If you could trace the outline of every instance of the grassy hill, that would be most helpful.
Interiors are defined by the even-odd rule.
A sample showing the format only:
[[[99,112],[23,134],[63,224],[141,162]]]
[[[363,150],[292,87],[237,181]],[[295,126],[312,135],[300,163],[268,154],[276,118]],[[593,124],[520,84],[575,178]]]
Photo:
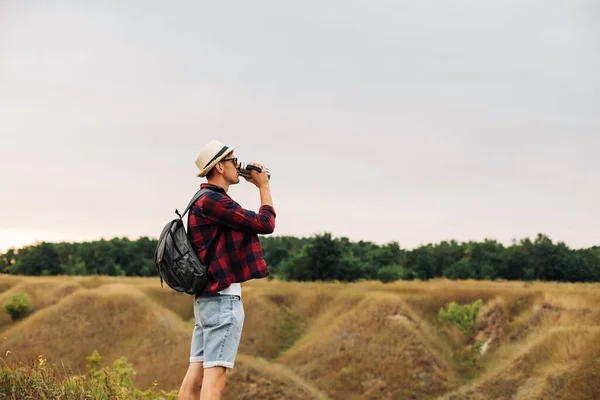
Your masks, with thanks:
[[[495,399],[600,399],[600,284],[572,284],[504,282],[452,281],[442,279],[425,282],[301,283],[260,280],[242,284],[246,319],[236,368],[229,374],[225,397],[229,399]],[[0,313],[0,355],[4,366],[12,368],[36,361],[40,355],[56,368],[56,378],[87,374],[86,357],[97,349],[108,366],[124,356],[134,369],[133,384],[140,389],[151,388],[156,381],[166,391],[177,389],[187,369],[190,339],[194,323],[191,297],[160,286],[157,278],[78,277],[34,277],[0,276],[0,303],[19,292],[27,292],[35,306],[33,313],[14,323],[5,312]],[[466,335],[454,326],[440,323],[437,313],[449,303],[470,304],[478,299],[484,300],[474,330]],[[0,390],[7,390],[0,378]]]

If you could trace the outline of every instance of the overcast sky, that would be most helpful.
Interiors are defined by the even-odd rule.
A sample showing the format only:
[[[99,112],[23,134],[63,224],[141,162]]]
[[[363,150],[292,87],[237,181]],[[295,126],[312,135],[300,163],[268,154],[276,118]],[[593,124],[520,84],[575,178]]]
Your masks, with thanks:
[[[271,186],[277,215],[276,235],[306,236],[327,231],[335,235],[384,243],[394,240],[405,248],[452,239],[463,241],[490,238],[505,242],[544,233],[575,248],[600,245],[600,4],[592,0],[391,1],[385,0],[278,1],[42,1],[0,0],[0,250],[40,240],[81,240],[146,235],[157,238],[165,223],[183,209],[204,179],[196,177],[195,157],[206,142],[214,138],[239,147],[238,158],[265,163],[273,172]],[[256,210],[260,204],[257,188],[243,180],[229,192],[242,205]]]

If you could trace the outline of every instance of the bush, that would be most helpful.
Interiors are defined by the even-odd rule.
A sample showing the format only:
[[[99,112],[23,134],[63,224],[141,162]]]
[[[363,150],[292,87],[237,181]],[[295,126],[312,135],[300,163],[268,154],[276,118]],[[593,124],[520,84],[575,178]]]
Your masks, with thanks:
[[[387,266],[380,268],[377,272],[377,279],[383,283],[387,283],[395,281],[401,279],[402,275],[402,268],[398,266]]]
[[[31,300],[27,294],[28,293],[21,292],[14,295],[10,298],[4,303],[4,308],[6,312],[10,315],[12,320],[14,321],[24,317],[31,313],[33,306]]]
[[[169,392],[159,388],[159,383],[155,380],[151,387],[143,391],[134,387],[131,381],[131,376],[136,375],[133,367],[122,357],[114,361],[113,367],[100,367],[102,358],[96,350],[92,355],[87,358],[89,375],[73,375],[59,378],[59,371],[57,365],[48,365],[46,360],[41,354],[35,363],[12,368],[6,365],[0,366],[0,398],[21,399],[104,400],[116,400],[120,399],[137,400],[177,400],[177,389]]]
[[[399,280],[412,280],[416,278],[416,274],[412,271],[409,271],[401,266],[397,265],[391,265],[389,266],[385,266],[381,268],[377,271],[377,279],[383,283],[387,283]]]
[[[442,323],[449,323],[454,325],[464,333],[469,334],[473,333],[479,311],[483,302],[480,298],[478,300],[469,305],[459,305],[454,302],[448,303],[446,312],[443,308],[439,310],[438,320]]]

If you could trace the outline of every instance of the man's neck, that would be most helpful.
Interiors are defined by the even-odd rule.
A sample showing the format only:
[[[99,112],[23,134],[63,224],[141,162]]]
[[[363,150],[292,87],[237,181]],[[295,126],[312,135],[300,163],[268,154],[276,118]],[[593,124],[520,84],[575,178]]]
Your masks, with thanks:
[[[220,187],[227,193],[230,185],[224,180],[222,179],[211,179],[207,180],[207,183]]]

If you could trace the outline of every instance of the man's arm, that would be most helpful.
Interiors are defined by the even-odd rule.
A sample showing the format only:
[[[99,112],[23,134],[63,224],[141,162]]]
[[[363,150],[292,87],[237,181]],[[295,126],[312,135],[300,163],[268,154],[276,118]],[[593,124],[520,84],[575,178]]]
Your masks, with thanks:
[[[259,234],[269,234],[274,231],[276,214],[273,207],[269,188],[261,189],[261,206],[258,213],[244,208],[239,205],[228,197],[220,193],[216,192],[210,193],[205,199],[202,206],[203,213],[209,220],[226,226],[234,230],[243,231],[248,231]]]
[[[265,169],[263,165],[258,163],[251,163],[254,165],[261,168],[260,172],[253,170],[249,173],[251,174],[250,178],[246,177],[245,178],[247,181],[255,185],[259,189],[261,201],[261,205],[268,205],[273,206],[270,189],[270,182]]]
[[[259,187],[261,203],[261,205],[267,205],[273,207],[273,203],[270,188],[268,181],[267,183]]]

